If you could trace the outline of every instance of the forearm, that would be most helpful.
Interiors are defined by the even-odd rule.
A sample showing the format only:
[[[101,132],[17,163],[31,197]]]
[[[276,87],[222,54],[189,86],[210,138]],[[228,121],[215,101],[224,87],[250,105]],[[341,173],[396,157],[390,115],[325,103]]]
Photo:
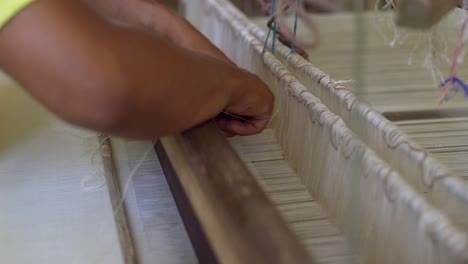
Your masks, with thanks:
[[[175,14],[160,4],[155,2],[150,2],[142,0],[83,0],[84,2],[102,16],[108,19],[125,23],[126,24],[140,28],[145,28],[156,32],[160,34],[166,35],[170,22],[177,16]]]
[[[235,89],[238,93],[244,89],[242,84],[233,83],[237,70],[227,64],[193,54],[184,50],[174,47],[163,40],[138,31],[116,27],[102,21],[84,6],[75,1],[64,3],[60,0],[42,0],[28,8],[10,23],[0,34],[0,65],[46,106],[66,120],[75,124],[119,136],[135,138],[150,138],[174,133],[188,128],[217,115],[225,106],[229,105],[228,98],[236,98],[231,94]],[[231,80],[222,87],[217,86],[224,78]],[[67,14],[70,8],[75,11]]]
[[[132,41],[120,42],[114,41],[113,49],[115,53],[119,54],[121,70],[128,76],[126,86],[134,88],[128,93],[125,108],[125,112],[120,115],[119,133],[126,136],[148,136],[152,134],[165,135],[181,131],[214,117],[230,104],[229,99],[236,101],[234,94],[241,93],[244,88],[242,83],[237,81],[235,77],[238,71],[233,67],[210,58],[195,54],[176,48],[162,40],[125,30],[119,30],[112,36],[115,40],[124,38]],[[132,131],[144,131],[149,134],[135,135]],[[224,88],[218,85],[224,83]]]
[[[187,21],[159,3],[140,0],[84,0],[88,5],[92,7],[100,14],[112,20],[117,21],[155,33],[159,34],[165,37],[173,43],[183,48],[209,55],[225,61],[230,61],[222,51],[221,51],[199,32]]]

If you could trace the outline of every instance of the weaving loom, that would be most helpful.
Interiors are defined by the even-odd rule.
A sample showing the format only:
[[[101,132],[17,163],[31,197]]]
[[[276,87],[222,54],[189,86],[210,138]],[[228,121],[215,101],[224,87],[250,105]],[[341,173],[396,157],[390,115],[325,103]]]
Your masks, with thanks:
[[[362,87],[349,88],[342,80],[355,79],[353,42],[356,28],[355,15],[348,13],[312,15],[321,31],[321,45],[309,52],[312,64],[296,54],[289,56],[290,48],[278,43],[274,54],[268,49],[262,54],[267,33],[266,18],[249,18],[227,0],[186,0],[182,2],[184,15],[237,64],[259,75],[276,95],[275,115],[268,129],[259,135],[225,140],[210,123],[176,136],[161,139],[153,146],[153,142],[133,142],[101,136],[69,126],[53,117],[6,77],[0,77],[0,121],[8,127],[3,133],[0,156],[0,205],[3,213],[0,219],[1,263],[182,263],[468,263],[468,174],[465,163],[468,152],[465,141],[468,124],[466,100],[459,98],[436,108],[437,93],[430,73],[419,65],[406,64],[418,37],[412,34],[403,45],[389,47],[375,26],[375,12],[368,12],[361,17],[366,35]],[[460,9],[444,19],[439,26],[447,26],[446,34],[456,36],[460,30],[451,23],[462,15]],[[308,38],[307,31],[299,27],[299,38]],[[460,77],[467,79],[466,66],[460,70]]]

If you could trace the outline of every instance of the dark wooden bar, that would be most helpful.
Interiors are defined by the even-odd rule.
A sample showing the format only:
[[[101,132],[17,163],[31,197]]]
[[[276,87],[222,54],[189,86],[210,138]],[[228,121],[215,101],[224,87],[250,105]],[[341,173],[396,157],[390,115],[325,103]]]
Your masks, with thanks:
[[[165,152],[160,140],[155,145],[155,149],[158,154],[158,158],[163,168],[164,174],[179,212],[196,255],[198,259],[199,263],[215,264],[220,263],[215,256],[213,251],[209,244],[204,232],[196,216],[177,176],[175,171],[170,164],[169,158]]]
[[[399,121],[414,120],[431,119],[448,118],[467,117],[468,113],[467,109],[462,107],[457,108],[445,109],[423,110],[397,111],[391,112],[385,112],[381,114],[391,121],[395,122]]]
[[[170,172],[165,177],[177,177],[177,179],[168,179],[169,183],[178,183],[181,188],[190,208],[178,205],[182,216],[186,215],[183,211],[191,210],[198,224],[188,224],[194,220],[184,221],[187,229],[198,228],[200,231],[188,231],[189,235],[205,236],[208,247],[213,251],[214,259],[208,259],[220,263],[251,264],[288,264],[313,263],[311,258],[297,238],[287,226],[285,222],[231,146],[213,123],[209,123],[176,136],[163,138],[157,143],[156,149],[165,172]],[[210,258],[210,253],[198,253],[196,255]],[[200,263],[211,263],[205,260],[201,258]],[[181,197],[180,192],[174,195]],[[191,238],[193,242],[198,238]]]

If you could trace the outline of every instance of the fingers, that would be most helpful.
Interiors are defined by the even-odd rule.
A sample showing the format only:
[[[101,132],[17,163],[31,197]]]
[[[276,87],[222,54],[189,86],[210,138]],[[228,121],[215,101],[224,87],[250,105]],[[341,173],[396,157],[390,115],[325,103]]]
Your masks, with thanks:
[[[223,132],[225,136],[225,137],[230,138],[236,136],[236,134],[232,132],[227,131],[223,131]]]
[[[226,137],[231,137],[236,135],[243,136],[247,136],[257,134],[264,130],[268,123],[269,119],[261,119],[245,121],[228,117],[222,117],[216,120],[218,126],[224,133]]]
[[[248,77],[248,82],[243,84],[242,87],[245,91],[242,96],[239,97],[234,101],[229,104],[224,113],[220,114],[216,119],[218,126],[228,135],[236,135],[245,136],[257,134],[263,131],[266,127],[271,117],[274,99],[273,95],[265,84],[255,76],[249,73],[245,73]]]

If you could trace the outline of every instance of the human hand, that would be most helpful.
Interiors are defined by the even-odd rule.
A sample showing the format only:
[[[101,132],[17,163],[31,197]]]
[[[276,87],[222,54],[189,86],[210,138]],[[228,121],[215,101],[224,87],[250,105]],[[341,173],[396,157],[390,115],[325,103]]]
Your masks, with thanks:
[[[264,130],[270,120],[274,104],[274,99],[273,95],[265,84],[256,76],[242,70],[240,75],[244,75],[237,80],[243,80],[233,97],[223,112],[216,117],[216,121],[220,129],[224,132],[227,137],[231,137],[236,135],[245,136],[259,133]]]
[[[116,25],[104,19],[81,1],[46,0],[38,1],[21,12],[0,32],[0,66],[39,101],[59,117],[72,124],[115,136],[131,139],[152,139],[179,133],[212,119],[217,119],[219,127],[228,135],[249,135],[261,132],[268,122],[273,106],[273,96],[265,85],[255,76],[230,63],[205,55],[175,46],[159,35]],[[222,112],[244,116],[250,121],[245,122],[217,115]],[[74,63],[71,70],[69,63],[64,57],[70,58]],[[31,41],[37,44],[30,47]]]

